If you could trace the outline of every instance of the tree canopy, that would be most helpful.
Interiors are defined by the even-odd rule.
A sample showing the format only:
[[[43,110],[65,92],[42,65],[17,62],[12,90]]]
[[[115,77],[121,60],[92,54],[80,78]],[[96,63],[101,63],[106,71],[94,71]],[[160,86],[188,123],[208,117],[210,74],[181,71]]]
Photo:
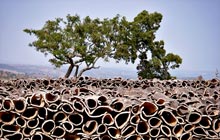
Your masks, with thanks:
[[[65,77],[69,77],[73,69],[75,70],[74,77],[78,77],[82,75],[83,72],[94,68],[98,68],[95,64],[100,58],[106,61],[110,58],[113,58],[118,62],[122,60],[126,63],[134,63],[137,59],[141,60],[137,67],[138,75],[144,78],[152,78],[169,79],[171,77],[168,71],[170,69],[178,68],[182,62],[182,59],[177,55],[170,53],[166,54],[163,41],[155,41],[155,32],[159,29],[162,16],[160,13],[149,13],[144,10],[135,17],[133,21],[129,21],[124,17],[117,15],[111,19],[107,18],[101,20],[98,18],[92,19],[88,16],[81,20],[78,15],[72,16],[67,14],[66,20],[59,18],[47,21],[42,29],[37,30],[31,29],[25,29],[24,32],[35,35],[37,39],[28,45],[35,47],[37,51],[44,53],[45,55],[52,54],[53,58],[49,60],[55,67],[59,67],[65,64],[69,64],[69,67]],[[86,66],[83,68],[79,69],[80,66]]]

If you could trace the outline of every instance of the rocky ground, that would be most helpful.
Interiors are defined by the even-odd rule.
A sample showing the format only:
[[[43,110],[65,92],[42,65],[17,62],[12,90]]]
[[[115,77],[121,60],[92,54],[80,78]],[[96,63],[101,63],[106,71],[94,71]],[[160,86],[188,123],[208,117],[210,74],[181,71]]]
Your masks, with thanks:
[[[0,80],[0,138],[18,140],[78,140],[82,139],[103,140],[113,139],[140,140],[144,139],[170,140],[211,139],[216,140],[220,140],[220,83],[219,79],[190,81],[176,80],[167,80],[161,81],[156,79],[150,80],[126,80],[121,78],[107,79],[98,79],[87,77],[80,77],[78,80],[74,79],[30,79],[4,80]]]

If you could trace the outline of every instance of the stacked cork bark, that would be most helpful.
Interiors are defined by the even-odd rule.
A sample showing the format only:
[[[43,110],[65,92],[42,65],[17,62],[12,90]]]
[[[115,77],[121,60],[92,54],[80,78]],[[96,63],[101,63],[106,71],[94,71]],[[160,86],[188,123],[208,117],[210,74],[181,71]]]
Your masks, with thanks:
[[[125,80],[120,78],[110,79],[97,79],[86,77],[81,77],[77,80],[73,79],[32,79],[26,80],[22,79],[7,81],[0,80],[0,138],[11,140],[89,140],[109,140],[113,139],[118,140],[172,140],[209,139],[220,140],[220,83],[219,79],[190,81],[174,80]]]

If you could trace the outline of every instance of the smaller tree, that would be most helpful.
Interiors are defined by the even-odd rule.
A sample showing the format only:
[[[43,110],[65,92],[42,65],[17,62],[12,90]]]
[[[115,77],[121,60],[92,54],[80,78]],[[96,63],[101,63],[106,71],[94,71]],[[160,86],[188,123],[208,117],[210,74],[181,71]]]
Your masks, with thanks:
[[[98,68],[95,65],[99,58],[103,59],[107,62],[110,51],[110,45],[108,38],[106,37],[108,33],[109,28],[110,28],[108,20],[100,21],[97,17],[96,19],[92,19],[88,16],[81,21],[78,15],[73,16],[67,15],[66,20],[59,18],[52,20],[47,21],[43,28],[38,30],[28,29],[23,30],[27,33],[35,35],[37,39],[28,45],[35,47],[37,51],[44,53],[45,55],[50,54],[54,57],[49,60],[55,67],[61,67],[62,65],[69,64],[68,70],[65,76],[67,78],[69,77],[73,69],[75,69],[74,77],[79,78],[82,74],[82,73],[88,70]],[[79,66],[86,66],[80,69]]]

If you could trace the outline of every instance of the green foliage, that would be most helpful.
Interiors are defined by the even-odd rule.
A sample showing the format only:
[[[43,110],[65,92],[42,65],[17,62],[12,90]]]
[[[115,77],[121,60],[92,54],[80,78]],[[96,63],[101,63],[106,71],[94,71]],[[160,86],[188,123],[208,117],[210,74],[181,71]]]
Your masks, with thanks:
[[[84,71],[96,68],[95,65],[98,59],[103,59],[107,62],[109,58],[115,59],[117,63],[122,60],[126,63],[134,63],[137,59],[141,60],[137,67],[138,71],[138,75],[144,78],[154,78],[167,79],[172,78],[167,70],[178,68],[182,62],[182,59],[177,55],[170,53],[167,54],[164,48],[164,41],[155,41],[155,32],[159,29],[162,16],[160,13],[149,13],[145,10],[140,13],[131,21],[127,21],[126,17],[122,17],[117,15],[111,19],[106,18],[102,20],[98,18],[92,19],[88,16],[81,20],[78,15],[72,16],[67,14],[66,20],[59,18],[47,21],[41,30],[27,29],[23,30],[28,34],[36,36],[36,40],[29,44],[37,49],[36,50],[46,54],[52,54],[53,58],[49,60],[54,66],[59,67],[65,64],[69,64],[70,66],[66,75],[67,78],[75,67],[75,77],[79,77]],[[79,72],[78,73],[79,67],[83,62],[86,67]],[[146,56],[150,54],[152,56]]]

